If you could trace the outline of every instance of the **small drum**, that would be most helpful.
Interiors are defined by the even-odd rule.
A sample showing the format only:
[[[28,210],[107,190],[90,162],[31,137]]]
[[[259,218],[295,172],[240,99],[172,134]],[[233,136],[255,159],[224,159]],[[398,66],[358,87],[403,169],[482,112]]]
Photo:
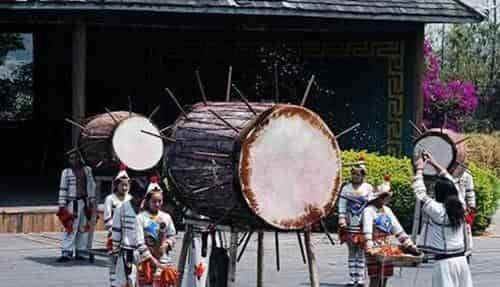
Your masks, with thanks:
[[[85,128],[80,135],[79,144],[82,155],[88,164],[97,169],[98,172],[108,172],[112,174],[116,173],[116,167],[120,162],[126,165],[130,169],[138,171],[143,171],[155,167],[162,158],[163,154],[163,142],[161,138],[149,134],[159,135],[160,133],[157,127],[147,118],[138,114],[120,111],[96,115],[86,120]],[[144,130],[150,134],[144,133]]]
[[[448,170],[453,176],[458,177],[464,172],[463,164],[464,164],[466,157],[466,148],[462,136],[451,130],[447,129],[429,129],[420,135],[414,142],[413,158],[414,160],[421,156],[423,151],[428,151],[439,164]],[[427,176],[436,176],[437,174],[436,170],[431,165],[426,165],[423,172]]]
[[[186,117],[180,117],[175,124],[171,135],[177,142],[168,144],[167,172],[174,187],[176,198],[193,210],[218,222],[244,228],[268,227],[286,230],[296,230],[317,222],[331,211],[337,198],[341,181],[341,166],[340,151],[335,137],[321,118],[308,109],[298,106],[282,104],[250,103],[252,111],[242,102],[214,102],[206,104],[195,104]],[[215,111],[223,120],[216,117],[211,111]]]

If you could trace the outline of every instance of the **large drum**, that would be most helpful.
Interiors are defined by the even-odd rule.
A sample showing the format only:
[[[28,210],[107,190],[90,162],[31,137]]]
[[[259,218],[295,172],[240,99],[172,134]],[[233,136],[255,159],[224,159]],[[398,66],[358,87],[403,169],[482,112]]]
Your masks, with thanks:
[[[270,227],[285,230],[297,230],[314,223],[331,211],[337,198],[341,181],[341,166],[340,151],[335,137],[324,122],[315,113],[305,108],[287,104],[250,103],[251,110],[244,103],[234,102],[213,102],[206,105],[201,103],[194,105],[191,111],[178,119],[174,125],[171,135],[177,142],[168,144],[167,157],[167,173],[171,182],[175,186],[176,197],[187,206],[198,213],[209,217],[216,222],[249,228]]]
[[[147,118],[138,114],[121,111],[117,111],[98,115],[85,120],[85,127],[80,136],[79,143],[80,149],[84,158],[89,165],[96,168],[97,172],[115,174],[119,163],[123,163],[133,170],[140,171],[148,170],[156,166],[162,158],[164,148],[162,138],[151,135],[160,135],[158,128]]]
[[[462,136],[451,130],[447,129],[429,129],[420,135],[414,142],[414,152],[413,156],[414,160],[419,157],[424,150],[428,151],[440,165],[447,169],[453,176],[460,177],[464,170],[463,166],[466,158],[466,147]],[[427,176],[436,176],[437,174],[436,170],[431,165],[426,165],[423,172]]]

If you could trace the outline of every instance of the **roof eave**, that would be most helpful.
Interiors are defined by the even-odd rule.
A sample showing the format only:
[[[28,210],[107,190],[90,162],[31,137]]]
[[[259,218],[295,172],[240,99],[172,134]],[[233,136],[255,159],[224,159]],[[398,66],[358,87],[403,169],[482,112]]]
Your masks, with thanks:
[[[300,17],[308,17],[334,19],[351,20],[392,21],[419,22],[420,23],[478,23],[485,19],[484,15],[472,8],[464,4],[468,9],[472,9],[471,16],[427,15],[406,15],[386,13],[384,14],[379,13],[375,14],[365,13],[350,13],[330,11],[321,11],[298,9],[249,8],[241,7],[199,7],[164,5],[123,4],[119,3],[108,4],[104,3],[79,3],[77,2],[62,4],[35,2],[18,2],[16,3],[0,3],[0,10],[33,11],[52,11],[75,12],[83,11],[88,12],[97,11],[136,12],[165,13],[194,14],[233,15],[260,16],[277,16]]]

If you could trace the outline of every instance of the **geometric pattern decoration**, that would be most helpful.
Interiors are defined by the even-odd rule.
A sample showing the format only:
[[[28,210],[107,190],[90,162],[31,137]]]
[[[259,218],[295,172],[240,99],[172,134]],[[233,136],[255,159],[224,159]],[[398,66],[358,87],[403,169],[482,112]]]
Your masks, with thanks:
[[[387,103],[386,146],[386,152],[391,155],[398,156],[403,155],[403,132],[404,110],[404,41],[363,41],[361,42],[323,42],[322,52],[314,56],[339,57],[375,57],[387,60],[387,93],[388,99]],[[308,56],[312,55],[308,53]]]

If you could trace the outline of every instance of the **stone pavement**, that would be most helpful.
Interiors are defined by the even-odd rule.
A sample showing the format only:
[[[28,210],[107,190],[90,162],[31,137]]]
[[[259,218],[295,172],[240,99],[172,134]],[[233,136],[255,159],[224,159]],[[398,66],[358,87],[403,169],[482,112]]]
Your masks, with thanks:
[[[54,262],[59,254],[59,234],[30,234],[26,235],[6,234],[0,234],[0,286],[5,287],[62,286],[88,287],[101,286],[107,286],[108,275],[106,258],[98,257],[94,265],[87,262],[72,262],[68,264],[59,264]],[[265,234],[265,287],[298,286],[309,286],[307,267],[302,261],[295,234],[280,234],[281,271],[277,273],[275,263],[274,234]],[[346,253],[346,246],[331,246],[324,234],[313,234],[313,241],[319,269],[320,286],[327,287],[336,287],[343,286],[347,278]],[[485,238],[481,237],[475,237],[475,246],[471,268],[475,286],[500,286],[500,238],[496,237]],[[396,269],[395,276],[390,279],[389,286],[421,287],[426,286],[431,286],[431,275],[432,267],[429,263],[418,268],[404,268],[401,273]],[[256,287],[256,235],[254,234],[243,257],[237,267],[237,287]],[[102,246],[102,233],[94,242]],[[179,233],[179,242],[182,237]],[[176,251],[180,248],[179,244]]]

